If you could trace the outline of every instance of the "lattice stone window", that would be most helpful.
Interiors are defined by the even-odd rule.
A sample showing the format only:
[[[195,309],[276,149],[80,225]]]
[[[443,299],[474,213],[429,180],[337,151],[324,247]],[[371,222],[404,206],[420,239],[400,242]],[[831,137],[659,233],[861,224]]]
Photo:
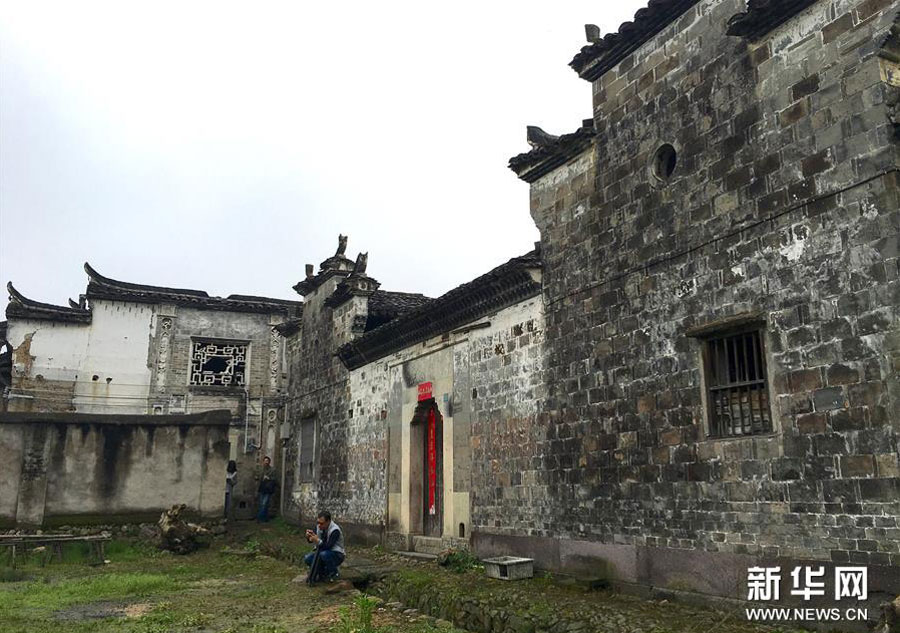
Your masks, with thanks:
[[[761,327],[737,332],[710,336],[704,340],[704,368],[709,424],[709,436],[714,437],[729,437],[768,433],[772,431],[772,423],[766,372],[765,351]]]
[[[200,386],[244,386],[246,365],[249,344],[245,342],[234,342],[215,340],[193,339],[191,353],[190,384]]]

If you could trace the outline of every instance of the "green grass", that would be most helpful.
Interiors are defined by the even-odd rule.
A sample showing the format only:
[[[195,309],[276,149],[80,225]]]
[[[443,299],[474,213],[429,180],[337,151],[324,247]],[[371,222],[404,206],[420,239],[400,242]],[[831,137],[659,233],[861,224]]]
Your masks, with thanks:
[[[47,582],[39,580],[20,583],[8,590],[0,592],[0,614],[11,610],[24,609],[55,610],[78,603],[127,598],[131,599],[144,597],[165,591],[175,590],[178,584],[176,580],[163,574],[132,572],[112,573],[91,578],[72,578]]]
[[[225,555],[220,551],[227,539],[214,540],[213,547],[183,557],[157,551],[152,546],[128,541],[111,541],[105,552],[111,564],[92,566],[78,547],[66,547],[62,563],[54,559],[43,567],[39,558],[28,559],[18,570],[0,569],[0,633],[194,633],[198,631],[221,633],[329,633],[339,620],[339,607],[353,604],[354,597],[346,593],[331,594],[290,581],[301,571],[298,566],[268,557],[265,552],[281,547],[289,552],[300,547],[298,540],[279,535],[295,528],[285,525],[271,530],[249,527],[229,537],[231,547],[254,541],[260,552],[256,557]],[[396,633],[426,633],[423,628],[400,617],[382,613],[376,615],[377,626]]]

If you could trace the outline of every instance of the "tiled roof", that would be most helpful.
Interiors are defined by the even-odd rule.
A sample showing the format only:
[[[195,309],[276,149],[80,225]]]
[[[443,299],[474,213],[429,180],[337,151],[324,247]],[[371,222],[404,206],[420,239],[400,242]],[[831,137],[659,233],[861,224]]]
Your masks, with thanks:
[[[302,317],[292,317],[279,324],[275,325],[274,328],[283,336],[288,337],[300,331],[302,327]]]
[[[569,64],[583,79],[594,81],[678,18],[700,0],[649,0],[647,7],[637,10],[633,22],[625,22],[619,28],[618,32],[610,33],[597,41],[582,48]]]
[[[376,290],[368,300],[368,309],[369,321],[367,325],[367,332],[399,316],[419,308],[434,300],[421,294]]]
[[[65,306],[61,306],[39,302],[27,298],[14,288],[12,282],[8,282],[7,287],[9,294],[9,302],[6,309],[6,316],[32,319],[78,323],[91,323],[91,314],[90,310]]]
[[[540,269],[541,261],[537,250],[523,256],[517,257],[468,283],[461,285],[438,298],[424,302],[418,307],[365,334],[359,338],[341,347],[336,354],[349,369],[354,369],[384,357],[394,352],[442,333],[451,331],[482,317],[540,293],[541,285],[533,273]]]
[[[818,0],[748,0],[746,12],[733,15],[728,21],[727,35],[744,37],[751,39],[758,39],[800,11],[814,4]]]
[[[246,295],[230,295],[224,298],[209,296],[206,292],[196,290],[153,286],[115,280],[101,275],[86,262],[84,268],[90,279],[86,294],[87,299],[107,299],[148,303],[171,303],[184,306],[223,311],[267,313],[278,313],[293,316],[301,310],[303,302]]]
[[[580,128],[574,132],[556,137],[544,134],[545,142],[537,145],[528,152],[522,153],[510,159],[508,167],[522,180],[531,183],[577,156],[590,146],[595,134],[592,120],[585,120]]]

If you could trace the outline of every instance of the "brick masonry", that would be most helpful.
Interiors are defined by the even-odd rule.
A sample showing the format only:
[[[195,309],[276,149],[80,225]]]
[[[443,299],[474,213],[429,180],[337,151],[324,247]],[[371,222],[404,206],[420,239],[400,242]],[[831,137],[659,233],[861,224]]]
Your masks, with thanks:
[[[593,84],[594,122],[598,134],[593,148],[531,185],[531,213],[541,232],[545,266],[547,396],[540,415],[522,425],[518,437],[529,438],[530,466],[509,468],[510,486],[490,492],[484,465],[518,449],[516,436],[491,430],[472,438],[480,447],[477,499],[490,498],[490,505],[473,509],[482,533],[581,539],[604,544],[900,566],[898,448],[900,383],[898,150],[887,104],[896,101],[897,88],[877,50],[897,13],[891,2],[818,2],[755,43],[724,35],[727,18],[744,9],[741,1],[700,2]],[[708,439],[701,383],[700,343],[688,333],[695,327],[746,314],[764,314],[775,431],[767,436],[720,440]],[[662,143],[672,143],[679,159],[671,180],[661,183],[650,174],[652,157]]]
[[[894,120],[900,90],[895,56],[880,54],[898,11],[888,0],[817,1],[755,41],[726,35],[726,22],[746,7],[738,0],[696,2],[672,23],[593,82],[593,145],[531,182],[531,215],[542,237],[543,295],[489,316],[490,326],[437,336],[348,372],[332,353],[355,338],[367,305],[361,296],[333,309],[324,305],[340,279],[328,279],[307,296],[301,329],[288,341],[290,421],[313,415],[317,421],[315,482],[289,482],[295,511],[309,518],[321,506],[375,536],[406,547],[402,534],[416,533],[415,470],[408,428],[418,382],[433,380],[447,396],[440,411],[452,424],[453,463],[445,473],[455,512],[477,552],[531,554],[539,565],[613,576],[618,580],[741,598],[749,565],[803,560],[870,565],[877,591],[900,591],[900,467],[898,461],[900,383],[898,153]],[[699,332],[751,318],[762,322],[773,429],[763,435],[722,439],[710,438]],[[663,143],[673,145],[678,160],[670,179],[654,176],[653,159]],[[566,142],[582,148],[584,128]],[[442,535],[455,537],[456,521]]]

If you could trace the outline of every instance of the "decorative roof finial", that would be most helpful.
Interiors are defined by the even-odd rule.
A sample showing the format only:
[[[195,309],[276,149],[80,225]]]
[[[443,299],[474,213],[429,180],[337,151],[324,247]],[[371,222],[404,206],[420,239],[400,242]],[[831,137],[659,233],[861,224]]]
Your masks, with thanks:
[[[601,31],[599,26],[592,24],[584,24],[586,39],[590,44],[597,43],[601,38]]]
[[[344,256],[347,246],[348,236],[342,235],[339,234],[339,242],[337,250],[334,256]]]
[[[527,126],[527,142],[534,148],[552,145],[559,137],[546,132],[537,126]]]
[[[366,273],[368,253],[359,253],[356,260],[353,271],[353,274],[359,275],[363,275]]]
[[[306,264],[305,266],[305,270],[306,278],[308,279],[313,277],[314,275],[314,265],[312,264]]]

